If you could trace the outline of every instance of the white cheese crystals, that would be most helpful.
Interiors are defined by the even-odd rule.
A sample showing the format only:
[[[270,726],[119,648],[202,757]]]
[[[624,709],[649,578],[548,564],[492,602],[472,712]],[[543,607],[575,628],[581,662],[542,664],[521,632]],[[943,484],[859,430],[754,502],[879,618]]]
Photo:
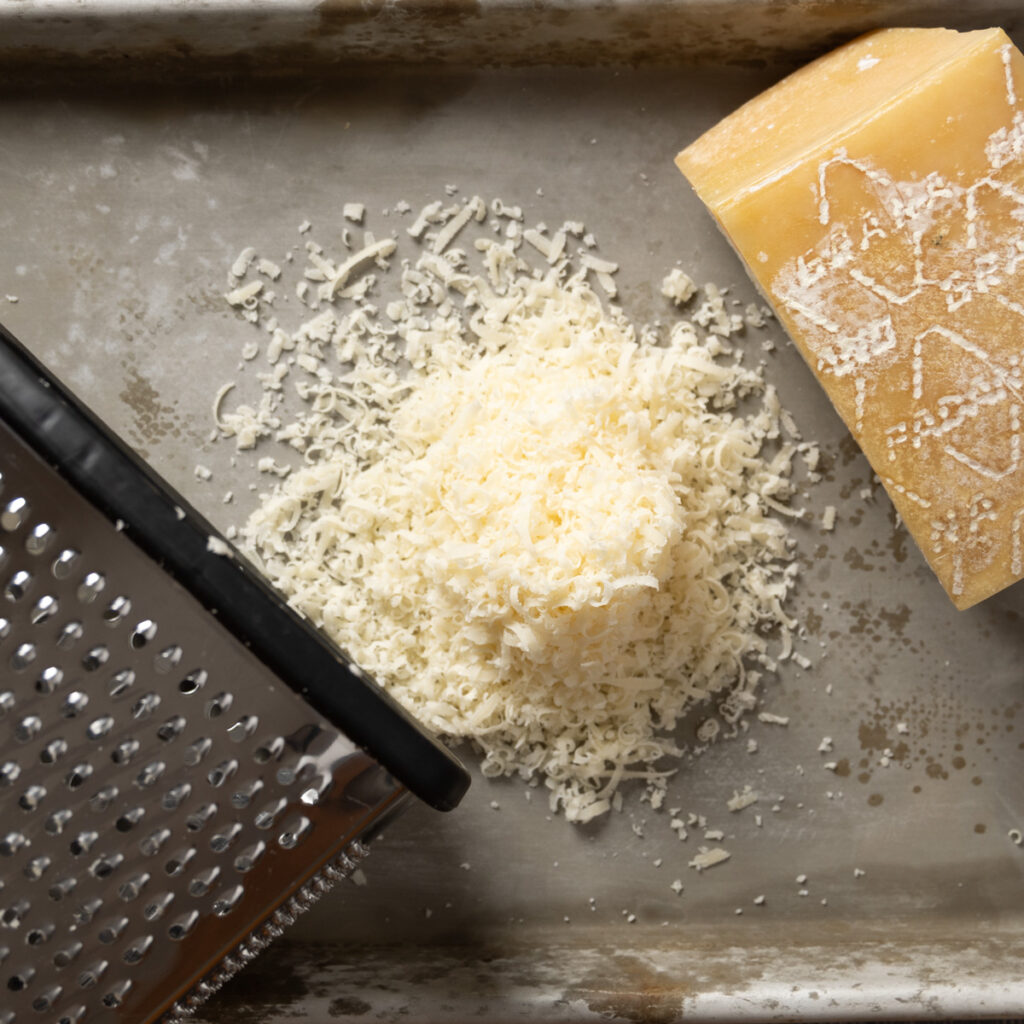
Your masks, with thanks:
[[[570,250],[544,258],[475,217],[486,205],[476,196],[453,210],[430,205],[410,228],[419,256],[387,269],[401,283],[401,302],[346,300],[332,289],[321,293],[319,312],[294,334],[296,389],[308,406],[275,434],[305,454],[305,464],[279,482],[241,532],[248,549],[277,588],[428,727],[453,740],[470,740],[481,753],[484,774],[542,778],[567,819],[584,822],[610,809],[619,783],[630,778],[662,780],[680,751],[673,729],[685,712],[707,696],[755,687],[772,628],[793,629],[781,606],[796,570],[785,525],[769,511],[790,495],[788,449],[762,459],[762,444],[778,435],[778,403],[757,372],[716,356],[729,348],[721,336],[707,341],[692,324],[680,320],[660,344],[602,303],[585,279],[594,261]],[[761,395],[762,407],[745,415],[736,410],[736,398]],[[452,235],[445,225],[459,226],[461,250],[437,251]]]

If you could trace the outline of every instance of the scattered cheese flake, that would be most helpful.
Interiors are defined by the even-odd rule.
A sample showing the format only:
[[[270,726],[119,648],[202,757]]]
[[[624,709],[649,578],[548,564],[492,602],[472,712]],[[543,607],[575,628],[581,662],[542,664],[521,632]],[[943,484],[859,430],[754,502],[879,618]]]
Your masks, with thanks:
[[[834,529],[836,521],[837,511],[835,505],[827,505],[824,510],[822,516],[822,529],[826,531],[830,532]]]
[[[678,895],[684,891],[684,886],[681,880],[677,878],[670,884],[669,888]]]
[[[357,224],[362,224],[365,214],[365,204],[356,202],[351,202],[343,204],[343,218]]]
[[[200,480],[207,481],[212,478],[212,471],[207,467],[198,463],[194,469],[194,475]]]
[[[673,268],[663,280],[661,287],[661,294],[677,305],[682,305],[689,301],[697,291],[697,287],[692,278],[679,268]]]
[[[759,798],[759,793],[755,791],[747,784],[742,792],[734,792],[733,797],[727,801],[727,806],[730,812],[738,812],[758,802]]]
[[[757,717],[763,723],[784,726],[788,726],[790,720],[788,716],[783,716],[768,712],[760,712]]]
[[[222,539],[214,535],[210,535],[207,540],[207,550],[215,554],[226,557],[230,557],[234,554],[231,546]]]
[[[688,866],[695,869],[699,872],[720,864],[728,860],[731,855],[728,851],[720,847],[712,848],[700,847],[697,855],[689,862]]]

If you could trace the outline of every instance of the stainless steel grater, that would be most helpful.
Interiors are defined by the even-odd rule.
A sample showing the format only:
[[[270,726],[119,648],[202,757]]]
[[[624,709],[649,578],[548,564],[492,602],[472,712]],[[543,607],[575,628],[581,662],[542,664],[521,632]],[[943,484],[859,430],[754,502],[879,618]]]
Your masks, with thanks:
[[[193,1009],[364,855],[363,840],[415,794],[441,810],[455,806],[469,782],[463,767],[277,597],[199,517],[0,327],[0,1022],[147,1022]]]

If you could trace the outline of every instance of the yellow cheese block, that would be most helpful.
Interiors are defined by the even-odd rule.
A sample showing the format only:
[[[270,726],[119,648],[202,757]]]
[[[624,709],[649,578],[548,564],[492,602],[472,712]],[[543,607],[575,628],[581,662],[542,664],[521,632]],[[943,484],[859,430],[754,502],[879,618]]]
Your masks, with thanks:
[[[910,531],[957,607],[965,609],[1024,576],[1024,460],[1022,456],[1024,321],[1024,59],[1000,29],[959,33],[942,29],[888,29],[866,35],[803,68],[726,118],[677,156],[677,163],[731,240],[882,481]]]

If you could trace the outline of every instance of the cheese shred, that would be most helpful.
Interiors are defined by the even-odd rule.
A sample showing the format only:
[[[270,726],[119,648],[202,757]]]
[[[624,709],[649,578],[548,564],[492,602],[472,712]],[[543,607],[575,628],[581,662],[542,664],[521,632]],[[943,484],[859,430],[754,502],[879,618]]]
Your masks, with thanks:
[[[555,809],[582,823],[611,809],[620,785],[633,778],[660,785],[683,750],[674,730],[688,710],[710,698],[743,707],[768,659],[768,636],[793,626],[781,608],[796,572],[787,525],[778,517],[792,493],[790,457],[761,451],[779,436],[778,402],[758,371],[747,369],[722,339],[681,318],[660,341],[602,300],[588,283],[596,258],[542,253],[534,268],[520,235],[488,237],[478,211],[506,209],[475,197],[460,209],[428,208],[409,231],[419,256],[386,264],[385,276],[399,279],[401,302],[342,300],[332,279],[314,316],[288,338],[301,412],[285,417],[274,403],[250,430],[224,412],[218,422],[242,446],[269,434],[302,453],[305,462],[276,484],[240,532],[246,549],[278,589],[422,722],[445,738],[474,744],[486,775],[543,779]],[[371,255],[386,262],[395,245],[377,244],[341,265],[341,271]]]

